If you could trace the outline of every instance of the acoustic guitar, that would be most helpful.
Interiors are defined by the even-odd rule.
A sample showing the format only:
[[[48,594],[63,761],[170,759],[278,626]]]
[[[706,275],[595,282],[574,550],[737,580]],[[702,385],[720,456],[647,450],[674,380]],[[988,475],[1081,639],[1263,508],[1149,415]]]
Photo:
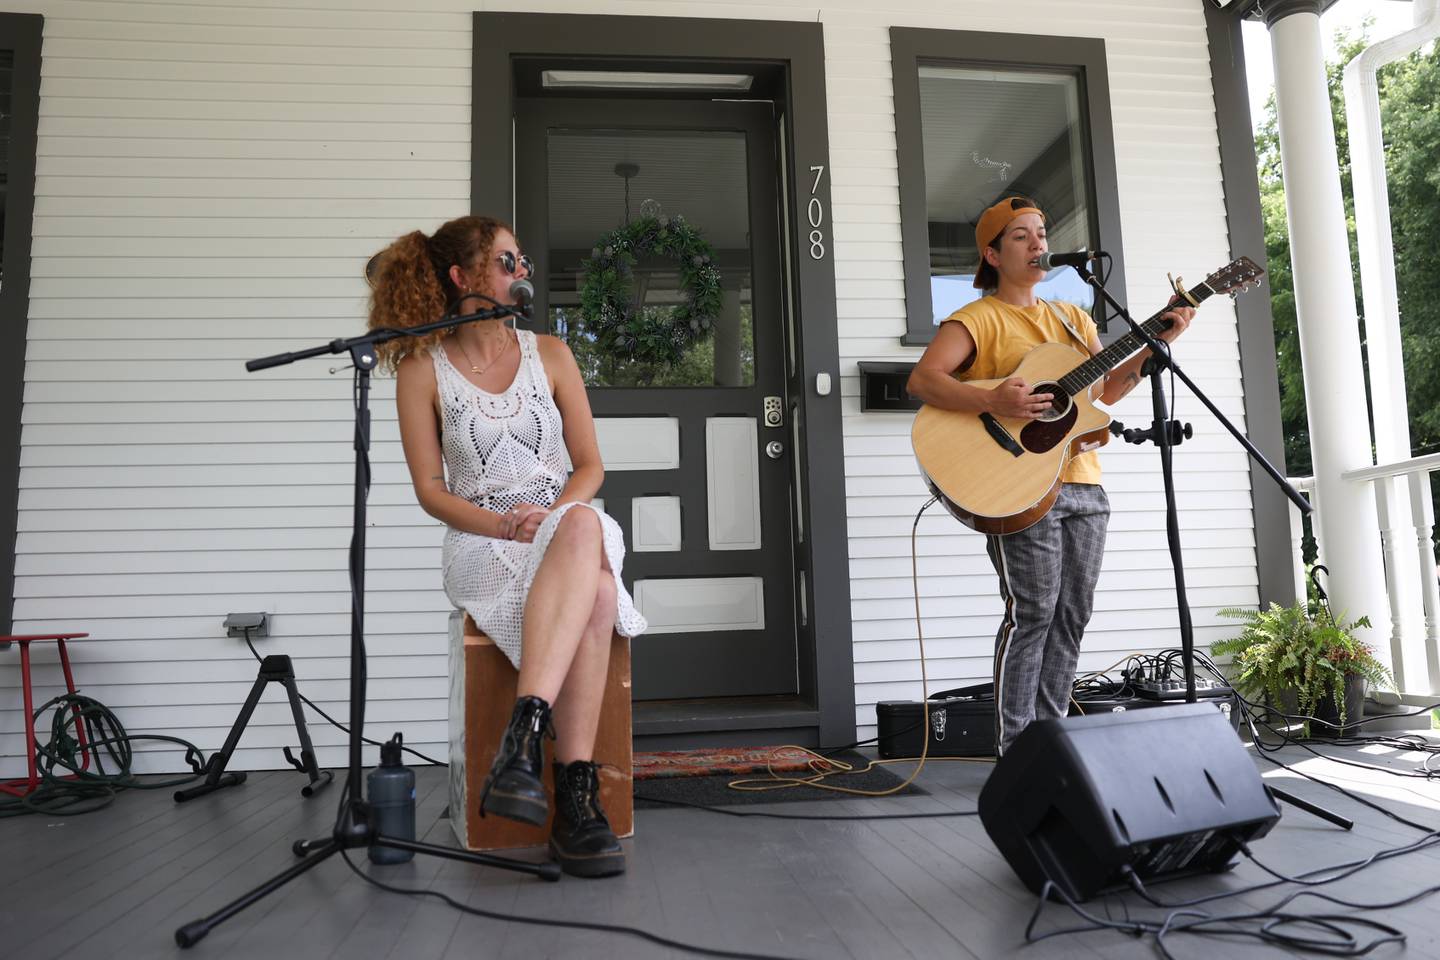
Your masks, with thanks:
[[[987,534],[1008,534],[1030,527],[1048,512],[1058,495],[1064,468],[1073,457],[1107,442],[1110,417],[1093,406],[1090,387],[1143,346],[1144,340],[1132,331],[1091,357],[1064,343],[1044,343],[1030,350],[1008,378],[967,381],[988,390],[1013,377],[1022,377],[1037,392],[1053,393],[1052,407],[1039,419],[1031,420],[940,409],[926,404],[918,413],[912,429],[912,444],[922,476],[951,513],[968,527]],[[1258,284],[1264,270],[1244,256],[1215,272],[1188,291],[1176,280],[1178,298],[1141,325],[1153,337],[1171,325],[1162,315],[1186,301],[1194,307],[1215,294],[1236,295]]]

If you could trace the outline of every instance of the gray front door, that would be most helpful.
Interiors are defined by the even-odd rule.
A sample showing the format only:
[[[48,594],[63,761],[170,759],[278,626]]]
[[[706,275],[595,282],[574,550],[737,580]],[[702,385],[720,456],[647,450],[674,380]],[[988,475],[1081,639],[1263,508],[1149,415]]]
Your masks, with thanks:
[[[607,470],[599,498],[626,533],[625,579],[652,628],[633,647],[634,696],[636,700],[793,694],[798,690],[791,489],[795,477],[785,396],[786,364],[774,122],[770,103],[545,98],[516,101],[516,230],[537,265],[536,327],[566,338],[586,378]],[[586,264],[616,263],[614,237],[638,235],[648,227],[652,236],[689,236],[693,227],[710,247],[709,259],[647,248],[609,289],[626,291],[620,311],[581,309],[588,288],[593,309],[598,283],[586,284]],[[718,281],[720,297],[713,317],[680,331],[668,344],[656,338],[695,291]],[[686,268],[714,268],[705,284],[685,283]]]

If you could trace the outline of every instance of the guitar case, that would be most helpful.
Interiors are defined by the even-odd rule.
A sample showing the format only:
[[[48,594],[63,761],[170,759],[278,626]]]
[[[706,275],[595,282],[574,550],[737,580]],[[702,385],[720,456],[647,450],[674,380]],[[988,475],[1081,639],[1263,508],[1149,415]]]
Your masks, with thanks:
[[[929,742],[927,757],[993,757],[995,753],[995,704],[993,684],[985,684],[937,692],[929,697]],[[922,745],[922,727],[925,723],[925,712],[920,701],[883,701],[876,704],[879,757],[886,759],[920,757]]]

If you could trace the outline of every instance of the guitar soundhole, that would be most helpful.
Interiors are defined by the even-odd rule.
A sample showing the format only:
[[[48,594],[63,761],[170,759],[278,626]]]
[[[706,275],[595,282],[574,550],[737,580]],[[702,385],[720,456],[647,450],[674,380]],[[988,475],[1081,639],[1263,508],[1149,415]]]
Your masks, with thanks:
[[[1032,393],[1050,392],[1053,396],[1051,407],[1038,419],[1043,422],[1052,422],[1064,419],[1071,413],[1073,406],[1073,400],[1057,382],[1044,382],[1036,385],[1032,389]]]
[[[1021,430],[1019,438],[1022,446],[1029,452],[1038,454],[1047,452],[1065,440],[1074,424],[1078,416],[1076,407],[1066,398],[1065,411],[1056,419],[1044,418],[1031,421]]]

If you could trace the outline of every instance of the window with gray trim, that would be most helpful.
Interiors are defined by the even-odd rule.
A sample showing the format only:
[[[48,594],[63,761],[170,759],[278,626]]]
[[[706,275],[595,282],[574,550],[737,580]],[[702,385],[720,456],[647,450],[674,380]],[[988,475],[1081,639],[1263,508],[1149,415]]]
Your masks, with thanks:
[[[1106,288],[1123,292],[1117,193],[1103,40],[917,29],[891,28],[907,310],[906,344],[928,344],[940,320],[979,295],[972,282],[980,259],[973,232],[981,211],[1007,195],[1032,197],[1048,216],[1051,250],[1105,249],[1115,257]],[[1055,270],[1040,287],[1043,297],[1073,301],[1091,310],[1096,297],[1072,269]]]

